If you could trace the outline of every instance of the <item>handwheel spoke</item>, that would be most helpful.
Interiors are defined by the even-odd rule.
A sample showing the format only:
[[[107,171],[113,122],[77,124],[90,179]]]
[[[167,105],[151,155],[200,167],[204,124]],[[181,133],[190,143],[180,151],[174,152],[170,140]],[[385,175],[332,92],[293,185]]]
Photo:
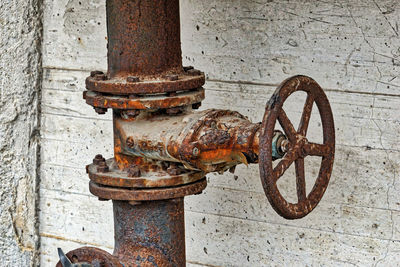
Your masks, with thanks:
[[[331,146],[327,144],[322,144],[310,143],[306,143],[308,144],[304,144],[303,148],[306,154],[312,156],[328,156],[331,152]]]
[[[305,200],[306,198],[306,184],[305,179],[304,162],[304,158],[299,158],[295,160],[296,180],[296,184],[298,200],[300,202]]]
[[[312,95],[308,95],[304,106],[302,115],[298,129],[298,133],[304,136],[306,136],[309,123],[311,115],[312,107],[313,107],[314,99]]]
[[[294,127],[293,126],[293,125],[287,116],[284,110],[282,109],[281,109],[279,114],[278,115],[278,120],[286,135],[291,142],[295,142],[296,136],[296,132]]]
[[[295,160],[296,154],[294,151],[295,150],[289,150],[277,165],[274,169],[274,173],[275,183],[279,179]]]

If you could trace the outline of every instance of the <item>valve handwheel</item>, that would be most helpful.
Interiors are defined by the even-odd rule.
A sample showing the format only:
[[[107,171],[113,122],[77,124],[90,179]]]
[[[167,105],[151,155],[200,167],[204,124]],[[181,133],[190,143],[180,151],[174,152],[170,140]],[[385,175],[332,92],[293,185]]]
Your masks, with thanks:
[[[266,109],[262,124],[262,131],[260,135],[260,174],[265,193],[272,206],[278,214],[287,219],[296,219],[304,217],[314,209],[324,194],[330,179],[333,166],[335,147],[335,134],[333,116],[329,102],[325,94],[321,88],[312,78],[305,76],[294,76],[282,82],[266,105]],[[307,96],[298,129],[296,130],[283,109],[283,104],[290,95],[297,91],[303,91],[307,93]],[[290,203],[283,197],[278,188],[277,183],[278,180],[290,166],[293,162],[295,165],[297,196],[297,203]],[[286,153],[279,163],[273,169],[272,160],[272,142],[275,126],[277,119],[288,139],[288,144],[286,147]],[[314,101],[320,113],[323,131],[323,144],[318,144],[307,141],[306,136],[312,109]],[[304,158],[307,156],[318,156],[322,158],[319,173],[311,192],[307,195],[306,190],[306,183],[304,165]]]

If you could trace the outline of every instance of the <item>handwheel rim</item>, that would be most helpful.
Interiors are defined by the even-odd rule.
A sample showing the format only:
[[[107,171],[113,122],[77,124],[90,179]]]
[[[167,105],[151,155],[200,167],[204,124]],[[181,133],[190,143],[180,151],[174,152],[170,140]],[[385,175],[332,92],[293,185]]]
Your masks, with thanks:
[[[328,185],[333,167],[335,147],[335,136],[333,116],[329,102],[321,87],[311,78],[306,76],[294,76],[282,82],[276,90],[267,105],[262,124],[262,130],[260,136],[260,174],[264,190],[269,201],[276,212],[283,217],[289,219],[296,219],[304,217],[315,208],[324,194]],[[277,181],[288,167],[285,169],[281,172],[276,170],[279,164],[274,169],[272,165],[272,140],[277,119],[281,123],[282,115],[282,111],[286,115],[282,108],[283,104],[289,96],[297,91],[303,91],[307,93],[306,108],[310,96],[312,96],[312,102],[310,107],[315,102],[320,114],[323,130],[323,143],[319,149],[327,149],[321,159],[321,164],[318,176],[312,189],[308,195],[305,193],[305,181],[304,184],[304,190],[297,189],[298,203],[290,203],[283,197],[278,188]],[[296,149],[296,155],[291,155],[289,151],[282,160],[289,162],[288,157],[296,157],[291,163],[295,162],[297,188],[301,182],[299,178],[298,170],[301,172],[301,161],[303,162],[303,180],[305,180],[304,167],[304,159],[307,155],[299,155]],[[305,112],[303,109],[301,124],[307,124],[304,135],[306,136],[308,125],[308,121],[303,119]],[[292,144],[297,142],[298,135],[294,137],[289,135],[288,138]],[[296,133],[301,136],[304,129],[300,126]],[[311,146],[307,142],[302,150]],[[304,199],[299,199],[306,194]],[[311,150],[307,152],[315,153]],[[294,154],[295,149],[291,150]],[[311,116],[311,108],[309,112]]]

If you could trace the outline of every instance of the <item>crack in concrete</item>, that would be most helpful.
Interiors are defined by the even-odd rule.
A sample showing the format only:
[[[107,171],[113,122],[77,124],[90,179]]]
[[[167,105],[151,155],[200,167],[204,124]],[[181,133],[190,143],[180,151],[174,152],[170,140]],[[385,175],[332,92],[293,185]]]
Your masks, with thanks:
[[[372,110],[370,120],[375,124],[378,129],[380,133],[379,140],[380,140],[380,144],[382,148],[385,152],[387,156],[387,158],[390,163],[390,169],[393,169],[393,179],[390,185],[388,185],[386,195],[387,207],[390,213],[391,223],[391,238],[387,241],[387,245],[385,255],[380,259],[375,262],[374,266],[377,266],[379,263],[384,261],[387,257],[389,253],[390,247],[390,243],[393,239],[394,235],[394,229],[393,212],[390,208],[390,203],[389,199],[390,189],[395,186],[396,173],[395,166],[390,157],[389,152],[388,152],[390,148],[384,148],[382,137],[384,133],[374,117],[375,103],[376,99],[376,95],[372,94]],[[375,55],[377,54],[374,47],[370,43],[367,39],[365,34],[362,28],[358,24],[353,16],[353,15],[349,6],[347,6],[348,11],[353,21],[356,26],[360,31],[366,44],[372,49],[373,56],[373,60],[372,62],[376,69],[379,74],[379,79],[375,82],[375,87],[372,93],[375,93],[378,90],[379,80],[381,80],[383,76],[381,71],[376,64]],[[376,6],[376,1],[372,0]],[[397,32],[395,31],[396,35],[398,36]]]

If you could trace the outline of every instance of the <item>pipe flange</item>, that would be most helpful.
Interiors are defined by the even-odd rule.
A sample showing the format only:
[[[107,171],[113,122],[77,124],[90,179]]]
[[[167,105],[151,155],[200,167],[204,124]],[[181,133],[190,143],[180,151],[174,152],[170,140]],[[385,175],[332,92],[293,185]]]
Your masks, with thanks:
[[[83,97],[86,101],[86,103],[96,108],[110,108],[124,110],[126,109],[131,110],[164,109],[195,104],[200,103],[205,97],[205,92],[204,88],[198,88],[193,90],[180,92],[175,95],[150,95],[140,96],[136,95],[130,96],[126,96],[106,95],[98,92],[90,91],[86,91],[83,93]]]
[[[147,201],[158,200],[171,199],[183,197],[188,195],[199,194],[206,188],[207,184],[206,178],[205,178],[193,183],[180,186],[176,187],[166,188],[138,189],[134,189],[111,187],[106,186],[98,184],[92,181],[89,182],[89,189],[92,194],[102,199],[106,200],[135,201]]]
[[[102,168],[99,164],[91,164],[87,166],[87,171],[91,180],[96,183],[101,185],[125,188],[154,188],[178,186],[198,181],[204,178],[205,174],[204,172],[198,171],[188,170],[175,166],[176,170],[171,168],[164,170],[160,169],[144,170],[133,172],[128,168],[125,170],[120,170],[114,158],[106,160],[104,165],[107,166],[107,169]]]
[[[66,254],[66,256],[72,263],[77,264],[72,266],[81,266],[78,264],[83,262],[88,264],[91,266],[96,266],[119,267],[123,267],[124,265],[120,263],[118,258],[103,250],[93,247],[82,247],[71,251]],[[55,267],[63,267],[62,263],[59,261]]]
[[[169,78],[173,75],[168,75],[154,78],[155,77],[138,77],[134,76],[122,77],[115,77],[110,79],[104,74],[93,72],[86,80],[86,87],[88,90],[105,93],[120,95],[143,94],[152,94],[172,92],[192,90],[193,89],[202,87],[205,82],[205,77],[204,73],[196,70],[192,70],[184,72],[178,74],[174,74],[174,79]]]

